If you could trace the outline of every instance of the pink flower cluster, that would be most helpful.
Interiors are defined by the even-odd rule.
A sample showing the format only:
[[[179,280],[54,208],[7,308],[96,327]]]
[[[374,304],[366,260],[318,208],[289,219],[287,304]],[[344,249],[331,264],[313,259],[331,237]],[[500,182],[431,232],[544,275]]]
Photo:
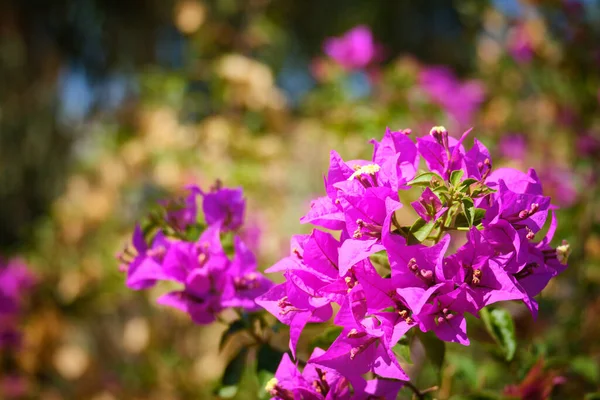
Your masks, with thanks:
[[[338,232],[336,236],[316,228],[310,235],[297,235],[292,238],[289,256],[276,263],[267,272],[282,271],[286,282],[274,286],[256,301],[281,322],[290,326],[290,349],[294,358],[298,340],[306,324],[328,321],[333,315],[333,303],[340,305],[333,322],[344,329],[327,351],[313,353],[305,370],[330,370],[348,381],[356,393],[363,393],[370,384],[363,376],[369,372],[383,379],[408,380],[392,349],[409,330],[432,331],[443,341],[469,344],[465,312],[478,316],[479,309],[500,301],[520,300],[536,315],[538,306],[534,298],[553,278],[565,269],[570,246],[564,243],[555,249],[549,245],[556,229],[555,208],[544,194],[534,170],[525,173],[507,168],[494,169],[488,150],[476,139],[468,152],[463,145],[467,132],[458,140],[450,137],[444,127],[434,127],[430,133],[413,141],[409,131],[387,131],[380,142],[373,140],[374,150],[372,160],[344,161],[336,151],[331,152],[329,171],[325,179],[326,195],[312,201],[310,210],[300,221]],[[402,207],[400,194],[412,188],[419,188],[419,198],[410,205],[419,217],[411,226],[400,225],[395,212]],[[286,386],[276,384],[269,388],[275,399],[286,399]],[[421,159],[428,171],[419,173]],[[320,391],[321,398],[332,398]]]
[[[20,340],[20,336],[18,328],[18,321],[21,314],[22,302],[25,296],[35,283],[35,279],[32,273],[27,267],[24,262],[18,259],[12,259],[6,262],[0,259],[0,349],[7,347],[18,347]]]
[[[460,81],[448,67],[436,66],[438,67],[427,67],[422,70],[419,75],[419,82],[421,87],[427,94],[432,102],[438,105],[462,127],[469,126],[478,110],[485,99],[485,89],[481,82],[476,80]]]
[[[127,271],[127,287],[136,290],[145,289],[155,285],[157,281],[170,281],[182,285],[181,290],[170,292],[157,299],[158,303],[184,311],[198,324],[212,323],[224,308],[237,308],[250,312],[260,309],[253,300],[271,287],[271,282],[258,272],[255,257],[237,233],[244,221],[245,203],[241,189],[222,188],[219,184],[209,192],[204,192],[195,186],[187,187],[188,195],[181,199],[161,203],[165,209],[162,224],[152,227],[145,233],[139,224],[133,233],[132,244],[120,256],[123,270]],[[198,197],[202,197],[202,210],[206,225],[198,224]],[[232,243],[233,255],[228,254],[222,242],[227,239]],[[198,238],[192,232],[202,230]]]

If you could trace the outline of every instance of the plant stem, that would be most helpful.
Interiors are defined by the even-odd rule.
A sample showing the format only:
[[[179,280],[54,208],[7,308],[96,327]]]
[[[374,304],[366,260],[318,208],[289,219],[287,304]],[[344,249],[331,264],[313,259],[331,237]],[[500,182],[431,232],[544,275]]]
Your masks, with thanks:
[[[412,390],[414,394],[413,398],[415,396],[416,396],[418,400],[423,400],[425,399],[425,395],[415,386],[409,381],[405,381],[405,386]]]

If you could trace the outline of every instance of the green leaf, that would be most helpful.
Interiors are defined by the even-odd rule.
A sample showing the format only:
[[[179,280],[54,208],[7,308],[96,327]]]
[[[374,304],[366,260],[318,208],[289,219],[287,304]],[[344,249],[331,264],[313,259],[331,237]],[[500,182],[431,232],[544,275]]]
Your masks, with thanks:
[[[443,182],[443,178],[437,174],[432,172],[426,172],[416,176],[413,180],[408,183],[408,185],[413,186],[430,186],[431,184],[432,179],[436,180],[440,182]]]
[[[579,375],[585,378],[592,383],[600,381],[600,369],[596,361],[592,357],[579,356],[574,359],[571,363],[571,369]]]
[[[256,400],[262,392],[262,388],[260,387],[256,369],[256,360],[252,357],[247,357],[246,360],[241,378],[238,385],[238,390],[234,399],[237,400]]]
[[[473,225],[479,225],[485,216],[486,212],[486,210],[481,208],[475,208],[474,211],[474,216]]]
[[[322,333],[312,340],[311,345],[312,348],[319,347],[325,349],[329,347],[337,338],[341,332],[343,328],[338,326],[329,326]]]
[[[417,337],[424,347],[427,359],[430,361],[435,368],[437,372],[441,375],[443,365],[445,356],[445,342],[441,341],[432,331],[426,333],[420,332],[417,333]]]
[[[500,308],[494,309],[490,311],[486,308],[483,308],[480,312],[481,317],[485,325],[488,332],[496,342],[500,346],[507,361],[511,361],[514,357],[516,350],[517,343],[516,340],[514,324],[512,317],[508,311]]]
[[[233,398],[237,392],[238,388],[234,385],[230,385],[228,386],[223,386],[218,390],[218,394],[219,398],[224,398],[226,399]]]
[[[466,193],[470,186],[473,184],[478,182],[479,181],[473,178],[468,178],[466,179],[459,184],[458,190],[461,192]]]
[[[410,346],[410,344],[408,340],[405,335],[400,341],[400,342],[395,345],[392,349],[396,356],[401,359],[399,360],[412,365]]]
[[[427,238],[433,229],[435,224],[434,220],[427,222],[421,218],[418,218],[415,222],[410,229],[410,233],[415,240],[420,243],[427,239]],[[410,237],[409,238],[409,244],[416,244],[411,242]]]
[[[220,341],[219,346],[219,351],[222,351],[227,341],[232,335],[245,329],[246,328],[246,324],[245,323],[242,319],[237,319],[239,320],[234,321],[223,334]]]
[[[466,217],[469,227],[473,226],[475,217],[475,209],[473,201],[471,198],[466,197],[461,200],[463,208],[464,213]]]
[[[459,185],[464,174],[464,172],[461,168],[460,170],[456,170],[451,172],[449,182],[455,187],[457,187]]]
[[[240,381],[242,377],[246,364],[248,353],[248,349],[242,349],[229,363],[225,369],[222,380],[222,386],[236,386]]]
[[[284,353],[274,348],[267,344],[261,346],[257,356],[257,371],[266,371],[274,374],[282,358]]]
[[[388,269],[390,269],[390,265],[389,260],[387,255],[387,251],[383,250],[382,251],[375,253],[369,257],[372,263],[377,264]]]
[[[274,373],[269,372],[264,370],[259,370],[258,374],[259,390],[259,400],[268,400],[272,398],[271,394],[265,390],[267,383],[274,377]]]

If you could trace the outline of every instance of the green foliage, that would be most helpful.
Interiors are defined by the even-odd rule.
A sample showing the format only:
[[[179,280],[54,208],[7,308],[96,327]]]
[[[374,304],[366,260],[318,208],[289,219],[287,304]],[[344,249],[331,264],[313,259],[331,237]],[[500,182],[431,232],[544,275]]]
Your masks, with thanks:
[[[342,327],[338,326],[329,326],[324,329],[323,333],[315,337],[311,342],[311,349],[318,347],[324,349],[328,349],[329,347],[335,340],[339,335],[343,329]]]
[[[499,308],[492,309],[491,311],[485,308],[480,311],[481,318],[484,323],[487,330],[490,335],[502,349],[506,361],[511,361],[515,355],[517,344],[514,323],[511,315],[507,310]]]
[[[433,332],[429,332],[425,333],[419,331],[417,334],[418,339],[424,347],[427,359],[431,364],[434,368],[439,377],[441,377],[441,375],[444,363],[446,351],[446,346],[445,342],[441,341],[437,337]]]

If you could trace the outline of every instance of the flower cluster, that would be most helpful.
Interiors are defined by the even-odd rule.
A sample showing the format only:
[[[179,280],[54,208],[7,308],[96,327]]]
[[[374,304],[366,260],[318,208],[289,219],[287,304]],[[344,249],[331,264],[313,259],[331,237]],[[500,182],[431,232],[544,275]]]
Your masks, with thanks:
[[[290,348],[294,358],[299,336],[307,323],[328,321],[332,316],[334,302],[340,306],[333,322],[344,329],[326,352],[318,352],[310,358],[309,365],[332,370],[347,379],[355,390],[361,391],[367,383],[362,376],[370,372],[381,378],[408,380],[392,349],[409,330],[431,331],[441,340],[468,345],[465,312],[477,316],[482,308],[503,300],[522,300],[535,316],[537,309],[536,297],[552,278],[565,269],[570,246],[565,243],[555,249],[549,245],[556,229],[555,208],[544,194],[534,170],[525,173],[506,168],[494,169],[488,150],[477,139],[467,152],[463,145],[467,132],[458,140],[449,136],[444,127],[434,127],[428,135],[412,140],[410,131],[387,131],[381,142],[373,141],[374,149],[372,160],[344,161],[335,151],[331,152],[329,171],[325,179],[326,196],[312,201],[310,210],[300,221],[340,232],[338,236],[316,229],[309,235],[297,235],[292,238],[290,255],[271,267],[267,272],[282,271],[287,281],[272,288],[256,301],[282,322],[290,326]],[[411,226],[399,223],[396,213],[403,206],[400,195],[410,195],[410,188],[419,189],[419,198],[410,204],[418,218]],[[422,159],[429,171],[417,172]]]
[[[266,390],[277,400],[293,400],[298,399],[315,400],[336,399],[340,400],[351,399],[396,398],[399,391],[403,384],[398,381],[373,379],[365,382],[364,386],[354,389],[354,394],[352,395],[349,381],[334,369],[309,363],[304,368],[301,373],[286,352],[282,359],[274,377],[267,383]],[[315,348],[310,358],[315,358],[325,353],[321,348]]]
[[[27,291],[31,289],[35,281],[33,274],[21,260],[13,259],[7,262],[1,261],[0,264],[0,349],[18,346],[20,340],[20,336],[17,327],[19,315],[21,314],[21,306],[22,300]]]
[[[271,282],[258,272],[255,256],[238,234],[244,220],[245,202],[241,189],[222,188],[219,183],[207,193],[195,186],[188,187],[186,196],[175,200],[161,203],[164,210],[158,221],[154,218],[145,230],[138,224],[133,234],[132,243],[119,257],[122,262],[122,269],[127,272],[126,286],[135,290],[145,289],[155,285],[157,281],[170,281],[182,285],[181,290],[170,292],[157,299],[158,303],[187,312],[196,324],[212,323],[224,308],[239,308],[249,312],[259,309],[254,300],[271,286]],[[203,223],[199,223],[198,200],[202,198]]]

